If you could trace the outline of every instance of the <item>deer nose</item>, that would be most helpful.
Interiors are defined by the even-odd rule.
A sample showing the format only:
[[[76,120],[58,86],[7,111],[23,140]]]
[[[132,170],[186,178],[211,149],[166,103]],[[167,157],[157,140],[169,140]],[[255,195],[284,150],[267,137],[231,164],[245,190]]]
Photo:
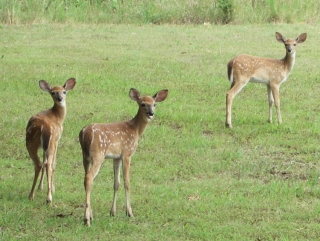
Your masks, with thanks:
[[[57,101],[61,102],[63,99],[61,96],[58,96],[57,99]]]
[[[153,111],[149,111],[146,113],[150,116],[153,116],[154,114],[154,112]]]

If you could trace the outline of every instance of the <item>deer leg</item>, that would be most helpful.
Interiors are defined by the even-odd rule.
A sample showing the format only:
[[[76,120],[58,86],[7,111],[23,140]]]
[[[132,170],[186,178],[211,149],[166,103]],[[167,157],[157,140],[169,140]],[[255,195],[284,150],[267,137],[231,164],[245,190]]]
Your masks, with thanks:
[[[83,153],[83,164],[85,172],[84,185],[84,186],[86,193],[86,202],[85,217],[84,222],[85,220],[85,225],[90,226],[90,219],[93,219],[92,212],[90,205],[90,194],[90,192],[88,197],[87,198],[88,193],[87,190],[91,190],[91,186],[90,188],[88,187],[87,189],[87,185],[89,178],[87,178],[87,173],[89,172],[90,168],[91,161],[89,157],[88,159]],[[89,204],[87,204],[88,202]]]
[[[83,155],[83,165],[85,172],[85,174],[89,172],[90,169],[91,159],[86,157],[87,156]]]
[[[56,157],[58,142],[56,145],[55,151],[53,157],[52,167],[52,171],[51,184],[52,192],[55,193],[54,177],[55,170],[56,164]]]
[[[279,90],[279,86],[275,85],[273,85],[272,87],[271,85],[272,94],[274,98],[274,103],[276,107],[277,112],[278,122],[280,125],[282,122],[282,120],[280,108],[280,101]]]
[[[44,177],[45,165],[45,152],[43,152],[43,164],[41,170],[41,176],[39,186],[38,185],[38,190],[43,190],[43,181]]]
[[[119,188],[120,182],[120,169],[121,159],[114,159],[113,163],[114,175],[114,194],[112,207],[110,211],[110,215],[113,216],[115,216],[116,210],[116,205],[117,193]]]
[[[51,166],[52,173],[51,176],[51,189],[52,193],[55,193],[54,177],[55,167],[55,160],[53,160],[53,162]],[[55,159],[54,157],[53,159]]]
[[[232,102],[234,97],[229,94],[229,91],[226,96],[226,127],[231,128],[232,128],[231,119],[232,119],[231,115],[232,107]]]
[[[268,98],[269,106],[269,120],[268,118],[269,123],[272,123],[272,109],[274,102],[274,100],[270,85],[267,85]]]
[[[103,157],[92,157],[92,165],[90,169],[91,170],[88,170],[90,163],[85,157],[83,160],[83,162],[86,174],[85,175],[84,185],[86,193],[86,200],[85,217],[84,219],[85,225],[90,226],[90,220],[93,220],[93,216],[91,207],[90,202],[90,197],[94,178],[97,176],[103,160]]]
[[[241,90],[246,84],[243,84],[240,82],[235,83],[234,80],[233,82],[230,89],[227,93],[226,98],[226,127],[231,128],[232,128],[232,103],[234,98]]]
[[[134,216],[133,215],[131,206],[130,201],[130,167],[131,157],[124,157],[123,160],[123,173],[124,183],[126,198],[126,215],[130,217]]]
[[[49,150],[47,150],[46,155],[47,162],[46,163],[46,167],[47,179],[48,185],[47,198],[46,200],[47,204],[51,204],[52,202],[52,169],[53,157]]]
[[[28,149],[30,157],[33,161],[34,165],[34,169],[35,173],[33,183],[30,194],[29,195],[29,199],[32,200],[34,199],[34,192],[35,188],[40,172],[42,168],[42,164],[37,154],[37,148],[34,152],[34,150],[30,150]]]

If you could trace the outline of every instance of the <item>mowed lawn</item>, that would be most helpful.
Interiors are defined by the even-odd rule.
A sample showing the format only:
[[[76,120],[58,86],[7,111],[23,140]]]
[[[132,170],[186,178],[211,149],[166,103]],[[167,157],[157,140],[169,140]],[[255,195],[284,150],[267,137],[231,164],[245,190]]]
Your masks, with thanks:
[[[320,34],[317,25],[299,24],[235,25],[218,26],[186,25],[113,25],[54,24],[50,25],[31,25],[1,26],[0,51],[0,218],[0,240],[317,240],[320,234],[319,145],[320,130],[319,103],[319,50],[318,41]],[[118,199],[117,213],[114,218],[109,216],[113,194],[113,169],[111,160],[106,160],[95,180],[91,197],[94,219],[90,228],[83,225],[85,196],[83,184],[84,178],[81,149],[78,140],[79,131],[89,123],[113,122],[132,118],[137,113],[137,104],[129,98],[129,91],[133,86],[143,94],[153,95],[161,89],[169,89],[168,99],[157,104],[156,115],[141,138],[131,166],[131,201],[134,217],[125,217],[125,197],[122,179]],[[64,131],[58,147],[55,181],[56,191],[53,196],[52,207],[45,204],[47,187],[36,192],[34,201],[28,200],[34,173],[32,162],[25,147],[25,128],[31,116],[53,106],[51,96],[39,88],[39,80],[46,79],[52,86],[64,84],[71,77],[76,78],[77,84],[67,95],[67,114],[64,124]],[[295,38],[305,31],[308,35],[307,40],[298,46],[295,66],[287,81],[280,87],[280,95],[283,124],[278,126],[275,108],[273,124],[268,123],[268,110],[267,89],[265,85],[249,83],[235,99],[233,106],[233,129],[225,129],[225,95],[230,86],[227,80],[227,61],[241,53],[273,58],[284,58],[286,48],[275,39],[276,30],[289,38]]]

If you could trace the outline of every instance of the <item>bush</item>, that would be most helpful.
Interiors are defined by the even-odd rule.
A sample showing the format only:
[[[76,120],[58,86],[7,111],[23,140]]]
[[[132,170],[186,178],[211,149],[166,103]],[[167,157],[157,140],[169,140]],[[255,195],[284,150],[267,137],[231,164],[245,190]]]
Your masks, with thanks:
[[[320,5],[318,0],[288,0],[286,1],[274,0],[204,0],[200,1],[192,0],[0,0],[0,19],[1,23],[6,24],[50,23],[54,22],[103,23],[116,24],[120,23],[129,24],[142,24],[146,23],[161,24],[202,24],[206,22],[220,24],[236,23],[238,24],[249,23],[254,24],[259,23],[282,22],[288,23],[301,22],[317,22],[319,18]]]
[[[233,19],[234,6],[233,5],[233,0],[217,0],[216,6],[217,10],[217,14],[215,18],[215,22],[221,24],[226,24],[230,23]]]

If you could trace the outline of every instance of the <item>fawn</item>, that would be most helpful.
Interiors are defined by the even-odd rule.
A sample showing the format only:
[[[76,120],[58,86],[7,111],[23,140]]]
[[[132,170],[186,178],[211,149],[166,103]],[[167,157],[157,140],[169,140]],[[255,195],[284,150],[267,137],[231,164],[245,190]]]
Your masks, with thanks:
[[[110,158],[113,159],[114,179],[114,195],[112,207],[110,212],[110,216],[114,216],[116,212],[116,203],[117,193],[120,183],[120,166],[122,162],[124,183],[126,198],[126,215],[130,217],[133,216],[132,209],[130,203],[130,164],[132,155],[134,154],[137,148],[139,139],[143,133],[149,122],[153,119],[156,103],[165,100],[169,90],[162,90],[156,93],[153,97],[149,96],[141,96],[138,90],[131,88],[129,94],[130,98],[138,103],[139,107],[136,115],[132,120],[106,124],[91,124],[83,128],[79,134],[79,140],[81,145],[83,157],[83,162],[85,173],[84,183],[86,194],[86,204],[84,221],[87,226],[90,226],[90,222],[93,218],[93,216],[90,201],[90,197],[93,181],[97,175],[104,159]]]
[[[231,117],[232,102],[234,98],[248,82],[262,83],[267,85],[269,108],[269,122],[272,123],[272,107],[274,102],[277,110],[278,122],[280,125],[282,121],[280,110],[280,103],[279,90],[280,86],[288,77],[293,67],[295,62],[296,48],[299,43],[303,43],[306,39],[307,35],[306,33],[301,34],[295,39],[285,39],[280,33],[276,32],[276,40],[284,44],[286,51],[286,56],[282,59],[271,59],[242,54],[230,60],[227,65],[228,71],[228,78],[231,83],[231,87],[226,96],[226,127],[232,128]]]
[[[29,195],[29,199],[34,200],[34,194],[35,186],[41,170],[42,170],[42,173],[39,186],[39,190],[43,190],[44,167],[46,169],[48,184],[48,191],[46,200],[47,204],[51,204],[52,200],[52,194],[55,190],[54,183],[54,173],[56,162],[56,155],[58,143],[63,130],[63,122],[66,115],[66,97],[67,91],[72,90],[77,81],[73,78],[69,78],[63,86],[57,86],[52,88],[49,83],[44,80],[39,81],[39,85],[42,90],[48,92],[52,97],[54,104],[52,108],[41,112],[35,115],[30,118],[26,128],[26,145],[29,155],[33,162],[35,172],[34,179],[31,191]],[[40,160],[38,153],[40,147],[43,151],[43,164]]]

